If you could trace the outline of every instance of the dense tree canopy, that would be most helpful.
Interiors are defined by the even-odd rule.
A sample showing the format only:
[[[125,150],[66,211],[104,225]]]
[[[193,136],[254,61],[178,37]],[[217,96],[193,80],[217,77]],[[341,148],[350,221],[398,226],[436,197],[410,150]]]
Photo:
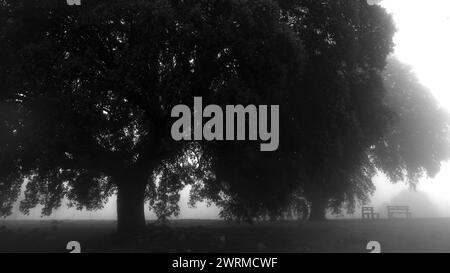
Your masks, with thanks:
[[[302,66],[302,45],[289,26],[279,20],[279,8],[274,1],[86,1],[79,7],[65,5],[64,1],[51,0],[47,1],[4,1],[1,5],[0,43],[2,47],[1,69],[2,149],[1,204],[2,214],[7,215],[17,197],[23,178],[29,178],[21,207],[24,212],[39,204],[44,205],[43,214],[48,214],[61,205],[61,198],[68,198],[73,205],[90,209],[100,208],[111,194],[117,191],[119,228],[125,230],[143,227],[143,199],[159,198],[164,203],[165,191],[175,190],[192,180],[190,174],[173,185],[174,177],[183,178],[176,162],[186,154],[184,146],[189,143],[173,141],[170,136],[170,110],[178,103],[192,104],[194,96],[202,96],[206,102],[214,101],[258,104],[250,98],[278,96],[278,90],[291,81],[295,81]],[[148,200],[163,211],[158,200]]]
[[[222,204],[224,217],[253,219],[262,214],[277,217],[293,207],[304,209],[302,215],[308,214],[302,204],[307,200],[312,219],[323,219],[327,208],[338,214],[343,207],[352,213],[357,204],[367,202],[375,189],[371,179],[377,172],[384,172],[392,182],[406,181],[414,185],[422,175],[434,176],[440,169],[441,162],[449,158],[449,119],[446,112],[439,107],[429,91],[420,84],[414,74],[395,59],[388,57],[393,47],[392,38],[395,30],[391,17],[379,6],[366,5],[365,1],[279,1],[282,11],[282,19],[291,24],[305,45],[306,55],[304,72],[300,80],[292,84],[285,100],[280,102],[283,113],[281,120],[281,145],[277,152],[269,154],[260,153],[246,145],[228,144],[220,153],[215,172],[221,182],[222,191],[226,193]]]
[[[279,150],[271,154],[238,152],[247,150],[233,143],[226,145],[225,151],[217,153],[224,158],[217,164],[217,174],[224,187],[223,192],[227,192],[224,204],[225,214],[245,218],[253,218],[259,213],[276,214],[292,203],[290,196],[305,197],[313,204],[311,217],[320,219],[329,205],[339,209],[344,201],[352,208],[358,200],[365,201],[374,189],[371,180],[377,169],[370,159],[370,147],[382,139],[393,116],[384,102],[385,91],[382,80],[382,72],[393,46],[392,39],[395,29],[391,18],[380,6],[370,6],[364,1],[279,1],[281,9],[281,20],[292,26],[296,34],[303,42],[306,52],[304,73],[297,81],[292,82],[280,103],[282,112]]]
[[[69,6],[61,0],[7,0],[0,3],[0,216],[8,215],[17,199],[24,179],[28,180],[21,209],[25,213],[37,205],[43,205],[42,214],[49,215],[66,199],[76,208],[100,209],[112,194],[118,195],[118,228],[122,231],[141,229],[144,225],[144,202],[148,201],[161,220],[178,213],[179,193],[187,185],[191,186],[191,204],[204,199],[221,206],[223,217],[248,220],[267,215],[275,218],[297,201],[308,201],[312,206],[311,217],[321,219],[328,207],[338,209],[345,203],[352,209],[357,201],[365,201],[373,190],[371,179],[378,169],[384,171],[394,180],[404,179],[405,175],[413,180],[425,171],[431,176],[438,171],[440,162],[448,157],[448,118],[399,65],[389,65],[387,74],[383,74],[387,56],[392,52],[392,39],[395,29],[391,18],[384,9],[364,1],[326,0],[218,0],[133,0],[83,1],[82,6]],[[258,143],[250,141],[174,141],[170,134],[172,108],[178,104],[192,105],[194,96],[201,96],[204,104],[280,105],[280,146],[275,152],[260,152]]]

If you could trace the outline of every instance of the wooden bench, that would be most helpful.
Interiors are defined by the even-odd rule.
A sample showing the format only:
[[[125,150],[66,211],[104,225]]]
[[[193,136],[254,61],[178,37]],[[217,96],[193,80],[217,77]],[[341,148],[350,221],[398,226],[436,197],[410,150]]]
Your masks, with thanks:
[[[409,207],[410,206],[387,206],[388,214],[388,218],[394,218],[395,213],[400,214],[404,214],[408,220],[409,217],[410,219],[411,217],[411,213]]]
[[[362,208],[362,219],[379,219],[379,213],[377,213],[374,211],[374,207],[370,207],[364,206]]]

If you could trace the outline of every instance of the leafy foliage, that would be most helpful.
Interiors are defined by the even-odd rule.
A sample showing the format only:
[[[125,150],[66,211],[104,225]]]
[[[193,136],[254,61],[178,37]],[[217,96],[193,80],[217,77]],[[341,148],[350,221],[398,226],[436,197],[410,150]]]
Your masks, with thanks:
[[[181,163],[191,144],[173,141],[170,136],[170,111],[175,104],[192,104],[193,96],[202,96],[205,102],[225,102],[247,103],[256,98],[276,95],[279,86],[295,79],[301,63],[301,44],[288,25],[279,20],[279,9],[273,1],[122,1],[84,1],[80,7],[67,6],[63,1],[50,0],[46,1],[3,1],[1,5],[0,41],[3,50],[0,62],[2,126],[2,182],[1,201],[2,215],[7,215],[18,194],[24,177],[29,179],[21,208],[25,212],[38,204],[44,204],[43,214],[48,214],[61,205],[60,199],[67,197],[76,208],[100,209],[112,193],[122,190],[128,194],[138,194],[130,188],[148,188],[146,198],[161,216],[176,212],[177,190],[191,182],[195,175]],[[144,197],[129,196],[129,203]],[[192,192],[205,191],[196,184]]]
[[[414,186],[423,175],[433,177],[439,172],[442,161],[447,160],[450,156],[450,117],[448,112],[441,106],[429,90],[421,84],[412,69],[395,58],[390,58],[384,76],[384,80],[387,91],[386,102],[395,112],[395,119],[388,133],[384,142],[376,146],[375,153],[378,159],[377,164],[394,181],[408,181]]]
[[[437,173],[441,161],[448,158],[448,117],[403,66],[390,60],[387,72],[383,73],[393,46],[392,39],[395,29],[391,18],[383,8],[360,1],[333,0],[217,0],[117,0],[101,1],[85,0],[80,7],[70,6],[59,0],[7,0],[0,3],[0,215],[7,216],[17,199],[24,179],[28,180],[21,210],[26,213],[39,204],[43,205],[42,214],[47,215],[60,206],[65,197],[75,208],[100,209],[112,194],[118,194],[120,215],[132,224],[142,223],[143,213],[132,213],[147,201],[162,222],[179,212],[180,191],[189,185],[191,194],[190,205],[205,199],[222,207],[222,216],[229,219],[250,220],[263,216],[275,218],[290,209],[304,212],[305,199],[312,205],[311,216],[319,218],[328,207],[338,212],[344,203],[351,211],[357,202],[365,202],[374,189],[371,178],[379,170],[386,172],[393,181],[409,178],[413,184],[423,172],[431,176]],[[170,137],[171,109],[178,104],[192,105],[194,96],[201,96],[205,104],[253,104],[280,105],[280,146],[276,152],[259,152],[259,143],[247,141],[229,142],[176,142]]]

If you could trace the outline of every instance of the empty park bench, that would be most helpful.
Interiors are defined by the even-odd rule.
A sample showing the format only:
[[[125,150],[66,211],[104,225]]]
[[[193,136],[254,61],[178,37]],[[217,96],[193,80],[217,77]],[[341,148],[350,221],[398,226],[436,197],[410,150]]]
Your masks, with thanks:
[[[365,219],[379,219],[379,213],[377,213],[374,211],[374,207],[370,207],[364,206],[362,208],[362,218]]]
[[[387,206],[388,214],[388,218],[393,218],[395,213],[399,214],[403,214],[407,217],[405,218],[409,218],[411,217],[411,213],[409,207],[410,206]]]

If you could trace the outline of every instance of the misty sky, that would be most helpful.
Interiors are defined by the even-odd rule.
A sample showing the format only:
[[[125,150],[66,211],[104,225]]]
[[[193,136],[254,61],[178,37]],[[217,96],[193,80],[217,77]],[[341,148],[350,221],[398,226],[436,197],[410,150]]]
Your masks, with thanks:
[[[450,49],[450,0],[385,0],[380,3],[393,15],[398,31],[395,37],[395,55],[404,62],[412,65],[422,83],[429,88],[440,102],[442,106],[450,110],[450,83],[449,79]],[[440,173],[433,179],[423,179],[416,189],[423,192],[420,196],[427,195],[436,206],[440,215],[450,217],[450,163],[445,163]],[[61,208],[49,219],[116,219],[115,197],[114,196],[102,211],[90,212]],[[389,203],[391,199],[409,188],[405,183],[390,184],[383,175],[379,175],[373,179],[377,189],[372,199],[373,205],[378,208]],[[204,204],[200,204],[195,208],[188,208],[187,188],[181,197],[181,211],[180,218],[218,218],[218,209],[214,207],[208,207]],[[34,209],[28,217],[15,214],[8,219],[37,219],[40,215],[39,209]],[[153,219],[155,215],[147,210],[147,219]]]
[[[380,3],[393,15],[398,30],[394,39],[396,44],[395,55],[402,61],[411,65],[422,83],[429,88],[442,106],[450,110],[450,83],[449,79],[450,49],[450,0],[385,0]],[[424,179],[419,183],[417,190],[425,192],[436,205],[441,215],[450,217],[450,163],[444,163],[439,174],[433,179]],[[405,184],[391,185],[384,177],[380,176],[374,179],[377,190],[372,200],[375,205],[383,204],[407,188]]]

